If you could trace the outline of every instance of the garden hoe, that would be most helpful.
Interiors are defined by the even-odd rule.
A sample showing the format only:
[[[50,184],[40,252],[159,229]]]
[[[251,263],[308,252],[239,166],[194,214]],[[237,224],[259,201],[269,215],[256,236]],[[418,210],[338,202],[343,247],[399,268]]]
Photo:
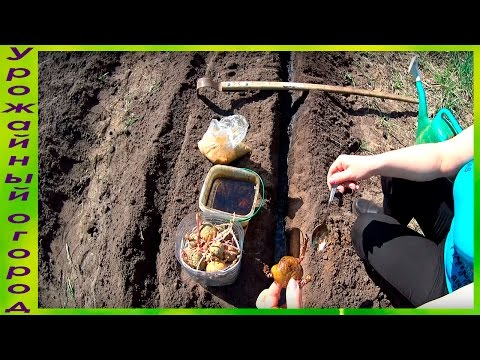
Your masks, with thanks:
[[[350,87],[344,87],[328,85],[307,83],[289,82],[254,81],[231,81],[217,82],[207,77],[202,77],[197,82],[197,89],[208,87],[216,89],[218,91],[236,91],[259,90],[318,90],[327,92],[347,94],[366,96],[395,100],[411,103],[418,103],[418,100],[414,98],[400,95]]]

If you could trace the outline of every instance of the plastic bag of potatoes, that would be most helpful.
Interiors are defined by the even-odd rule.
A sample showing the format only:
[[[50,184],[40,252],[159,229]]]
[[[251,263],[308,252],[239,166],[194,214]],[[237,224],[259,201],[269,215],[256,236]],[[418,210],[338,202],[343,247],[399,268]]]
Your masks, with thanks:
[[[203,137],[198,143],[199,150],[214,164],[228,164],[252,151],[250,147],[243,142],[249,126],[245,118],[240,115],[232,115],[219,120],[215,119],[211,120],[209,127]]]

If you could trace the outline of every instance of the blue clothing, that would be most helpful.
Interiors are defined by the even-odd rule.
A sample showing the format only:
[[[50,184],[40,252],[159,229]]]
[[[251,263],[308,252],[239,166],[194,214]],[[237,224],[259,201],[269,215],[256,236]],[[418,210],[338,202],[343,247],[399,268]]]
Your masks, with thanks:
[[[454,208],[454,215],[451,226],[446,238],[444,254],[445,271],[447,287],[450,293],[472,282],[473,282],[473,261],[474,239],[473,229],[474,211],[474,182],[473,159],[462,167],[456,177],[453,188]]]

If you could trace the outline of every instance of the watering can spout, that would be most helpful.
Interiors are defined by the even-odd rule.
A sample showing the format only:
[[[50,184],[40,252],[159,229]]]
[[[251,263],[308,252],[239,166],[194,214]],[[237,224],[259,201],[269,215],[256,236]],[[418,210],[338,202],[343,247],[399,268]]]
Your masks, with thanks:
[[[408,71],[414,79],[419,99],[418,112],[417,138],[419,138],[420,134],[428,127],[431,121],[428,116],[428,111],[425,91],[423,87],[418,66],[418,56],[415,55],[411,60]]]
[[[416,54],[411,60],[410,64],[409,65],[408,71],[412,76],[415,81],[421,81],[420,76],[418,65],[418,57]]]

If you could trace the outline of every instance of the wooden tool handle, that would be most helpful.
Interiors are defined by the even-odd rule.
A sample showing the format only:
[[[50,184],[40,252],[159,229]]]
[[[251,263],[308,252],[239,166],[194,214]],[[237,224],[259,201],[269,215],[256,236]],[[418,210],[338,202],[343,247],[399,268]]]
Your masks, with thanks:
[[[319,90],[327,92],[349,94],[358,95],[381,98],[395,100],[417,104],[418,100],[411,97],[388,93],[357,88],[349,86],[345,87],[327,85],[306,83],[288,82],[251,81],[226,81],[220,83],[221,87],[221,91],[234,91],[257,90]]]

